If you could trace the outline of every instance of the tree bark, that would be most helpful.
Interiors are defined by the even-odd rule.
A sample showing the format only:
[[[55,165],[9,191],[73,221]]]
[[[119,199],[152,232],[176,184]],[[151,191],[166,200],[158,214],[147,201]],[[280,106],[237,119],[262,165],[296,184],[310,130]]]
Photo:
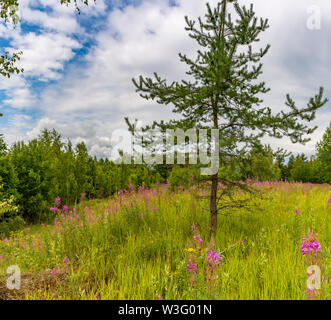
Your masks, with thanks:
[[[217,212],[218,214],[217,205],[218,182],[218,172],[213,174],[211,178],[212,185],[211,186],[210,206],[211,220],[211,230],[213,235],[216,236],[217,226]],[[227,1],[224,0],[222,7],[222,20],[220,34],[221,39],[222,43],[220,55],[224,55],[225,40],[224,35],[225,28],[226,10]],[[217,94],[212,98],[213,114],[213,121],[214,129],[218,129],[218,103],[219,95]],[[219,152],[219,146],[218,144],[214,147],[217,148],[217,152]]]
[[[211,179],[212,183],[211,190],[210,203],[211,223],[211,230],[214,235],[216,235],[217,227],[217,199],[218,179],[218,175],[217,173],[213,175]]]

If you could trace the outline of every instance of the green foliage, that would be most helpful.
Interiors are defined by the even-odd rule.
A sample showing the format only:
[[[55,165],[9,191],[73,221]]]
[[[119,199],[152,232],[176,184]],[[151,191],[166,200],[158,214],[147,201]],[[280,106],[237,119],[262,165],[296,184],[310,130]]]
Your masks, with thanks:
[[[5,219],[3,218],[7,215],[10,215],[15,213],[18,212],[18,208],[15,204],[15,199],[13,195],[9,196],[11,197],[6,197],[3,193],[3,186],[4,185],[0,184],[0,220]]]
[[[181,167],[177,165],[173,166],[173,167],[168,180],[172,188],[173,189],[177,187],[181,187],[186,188],[193,184],[199,177],[199,169],[191,166],[185,167]]]
[[[243,170],[245,174],[245,178],[250,177],[258,180],[259,181],[267,181],[265,180],[277,181],[281,178],[281,171],[277,162],[274,161],[274,157],[273,152],[270,146],[265,147],[260,144],[256,144],[251,150],[246,160],[247,161],[243,161],[244,166]]]
[[[311,175],[311,170],[309,164],[302,159],[301,157],[297,157],[293,164],[292,168],[290,172],[290,179],[294,181],[302,182],[306,182],[310,180],[309,179]]]
[[[4,135],[0,134],[0,156],[2,156],[6,154],[7,150],[7,146],[3,138],[3,136]],[[1,117],[1,113],[0,115]]]
[[[157,181],[164,182],[160,174],[152,168],[142,165],[137,165],[115,164],[107,159],[98,159],[89,155],[85,142],[80,142],[74,148],[69,140],[64,142],[60,134],[54,130],[50,131],[45,129],[41,133],[38,138],[32,140],[27,143],[17,142],[7,152],[0,155],[0,180],[4,185],[3,193],[7,195],[14,195],[20,207],[20,213],[23,218],[30,221],[45,217],[49,212],[49,208],[53,206],[55,197],[60,197],[64,204],[70,205],[77,203],[83,198],[107,197],[116,193],[120,190],[127,189],[131,183],[135,189],[141,186],[149,187]]]
[[[65,205],[77,204],[82,198],[104,198],[115,194],[120,190],[131,188],[136,189],[141,186],[149,188],[157,182],[162,183],[168,181],[173,189],[180,186],[187,187],[196,181],[201,179],[199,165],[159,165],[151,166],[144,164],[116,164],[106,159],[98,159],[89,155],[86,145],[82,142],[73,147],[70,140],[64,141],[59,133],[54,130],[43,130],[39,137],[26,143],[18,142],[8,149],[1,136],[0,139],[1,150],[0,157],[0,183],[3,184],[2,193],[4,197],[9,198],[13,196],[20,208],[18,214],[28,221],[35,221],[40,218],[45,219],[49,214],[49,208],[53,207],[55,198],[60,197]],[[308,160],[304,155],[291,156],[287,164],[282,163],[280,168],[275,155],[270,148],[257,144],[245,157],[229,164],[221,165],[218,176],[224,180],[240,180],[249,178],[261,180],[277,180],[281,177],[288,180],[319,183],[328,182],[328,160],[324,162],[320,159],[325,159],[322,152],[322,148],[317,158]],[[318,144],[323,147],[328,144]]]
[[[317,144],[317,159],[320,161],[321,165],[321,170],[323,175],[326,182],[331,183],[331,121],[330,124],[323,136],[322,140]]]
[[[10,232],[21,229],[24,226],[25,222],[21,217],[17,215],[19,208],[16,204],[16,198],[12,195],[8,196],[4,191],[3,186],[1,183],[1,176],[0,178],[0,237],[2,238],[6,236],[9,236]]]

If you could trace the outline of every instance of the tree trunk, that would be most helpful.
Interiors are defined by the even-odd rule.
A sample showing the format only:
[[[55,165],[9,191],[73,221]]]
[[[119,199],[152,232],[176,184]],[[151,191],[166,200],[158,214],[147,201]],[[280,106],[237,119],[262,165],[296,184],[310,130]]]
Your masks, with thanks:
[[[211,223],[211,230],[214,236],[215,234],[216,236],[217,226],[217,199],[218,179],[218,175],[217,173],[213,175],[211,181],[212,181],[211,192],[210,203]]]
[[[211,188],[210,202],[211,224],[211,230],[213,235],[216,236],[217,226],[217,202],[218,180],[218,169],[217,173],[213,174],[211,178],[212,185]],[[224,57],[225,38],[224,33],[225,29],[226,7],[228,1],[224,0],[222,7],[222,15],[221,20],[222,18],[220,34],[221,46],[221,50],[220,54]],[[211,100],[213,108],[213,128],[218,130],[218,112],[219,114],[218,106],[219,94],[217,93]],[[219,143],[216,143],[215,147],[215,151],[219,153]]]

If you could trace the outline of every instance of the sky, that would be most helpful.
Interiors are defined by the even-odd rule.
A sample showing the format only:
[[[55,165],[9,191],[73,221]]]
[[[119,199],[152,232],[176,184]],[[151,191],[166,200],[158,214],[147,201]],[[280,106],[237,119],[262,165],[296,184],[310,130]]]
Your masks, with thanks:
[[[36,137],[43,128],[55,129],[74,143],[85,142],[91,154],[100,157],[109,157],[112,149],[111,136],[118,129],[126,129],[124,117],[141,120],[142,124],[148,124],[155,120],[172,119],[171,107],[159,105],[152,101],[146,101],[137,94],[131,79],[140,75],[152,76],[154,71],[170,81],[185,79],[186,65],[180,62],[178,56],[179,51],[193,58],[198,47],[185,30],[184,15],[192,19],[204,16],[206,10],[205,1],[197,0],[98,0],[87,7],[81,5],[81,14],[77,13],[73,5],[61,6],[59,0],[21,0],[19,9],[20,23],[15,29],[11,24],[0,23],[0,43],[2,51],[16,52],[22,50],[23,54],[18,66],[24,68],[24,73],[10,78],[0,78],[0,112],[5,115],[0,120],[0,131],[9,145],[18,140],[28,141]],[[242,4],[253,3],[258,17],[269,18],[270,28],[261,35],[261,47],[269,42],[271,48],[267,56],[263,58],[264,72],[262,78],[271,90],[264,98],[264,105],[269,106],[276,112],[284,109],[286,92],[290,94],[300,107],[306,106],[309,98],[317,93],[320,86],[324,86],[326,97],[331,98],[331,89],[329,83],[331,71],[331,42],[328,37],[331,32],[331,1],[323,0],[240,0]],[[321,139],[331,119],[331,102],[328,102],[317,114],[311,125],[319,126],[306,145],[293,144],[287,139],[276,140],[267,138],[263,141],[276,149],[280,147],[295,153],[314,154],[316,142]],[[218,1],[209,1],[212,6]]]

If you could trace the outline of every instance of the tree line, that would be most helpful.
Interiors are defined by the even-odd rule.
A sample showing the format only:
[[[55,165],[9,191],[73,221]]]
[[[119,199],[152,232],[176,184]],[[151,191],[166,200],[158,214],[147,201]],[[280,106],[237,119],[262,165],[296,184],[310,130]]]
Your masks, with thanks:
[[[109,197],[121,190],[130,188],[135,189],[141,186],[151,187],[156,183],[168,183],[172,189],[179,187],[185,187],[201,178],[198,165],[159,164],[155,165],[139,164],[117,164],[107,159],[99,159],[90,155],[84,141],[73,146],[70,140],[64,140],[56,130],[44,129],[38,137],[27,142],[19,141],[8,147],[1,134],[0,139],[0,204],[8,203],[9,199],[15,209],[15,215],[7,207],[7,213],[0,211],[0,220],[8,222],[8,218],[19,215],[23,220],[32,222],[48,213],[50,207],[54,205],[54,199],[59,196],[66,205],[75,205],[84,197],[88,199]],[[297,181],[317,183],[331,183],[331,122],[322,139],[316,146],[316,154],[309,159],[303,154],[295,156],[291,155],[287,162],[284,154],[280,155],[274,153],[270,146],[257,145],[240,161],[229,166],[220,166],[219,175],[234,180],[256,179],[260,181],[285,179],[289,181]]]

